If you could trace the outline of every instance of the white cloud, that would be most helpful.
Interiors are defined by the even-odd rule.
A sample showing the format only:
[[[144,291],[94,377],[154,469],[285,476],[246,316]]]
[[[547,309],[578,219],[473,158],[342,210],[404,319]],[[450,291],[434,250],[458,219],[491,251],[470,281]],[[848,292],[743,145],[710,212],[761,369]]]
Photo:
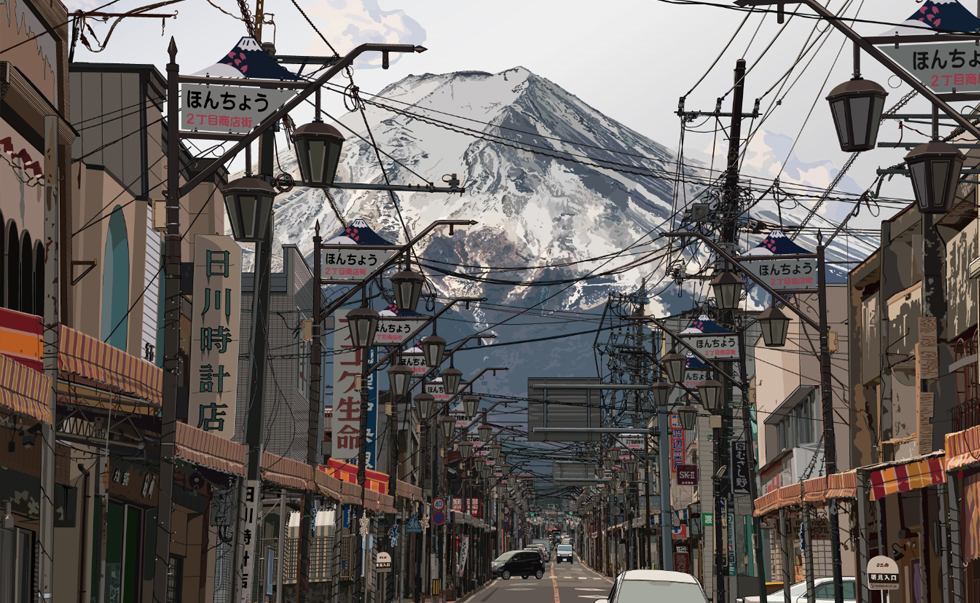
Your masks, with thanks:
[[[426,38],[426,32],[419,23],[410,17],[401,9],[387,11],[380,8],[377,0],[318,0],[314,7],[303,7],[309,16],[330,43],[342,54],[363,43],[422,44]],[[371,53],[358,59],[354,66],[361,68],[380,68],[382,60],[379,53]],[[308,51],[309,55],[326,54],[330,51],[320,38],[314,33]],[[389,59],[392,64],[400,58],[400,54],[392,54]]]

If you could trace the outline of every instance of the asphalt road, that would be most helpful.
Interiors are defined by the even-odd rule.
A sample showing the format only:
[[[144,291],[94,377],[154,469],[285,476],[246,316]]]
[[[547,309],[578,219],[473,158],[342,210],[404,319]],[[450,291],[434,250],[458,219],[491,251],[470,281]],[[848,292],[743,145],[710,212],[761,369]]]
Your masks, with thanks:
[[[544,577],[540,580],[531,577],[525,580],[519,577],[512,577],[508,582],[498,577],[484,590],[466,603],[553,603],[590,603],[596,599],[605,598],[611,589],[612,581],[584,567],[577,558],[574,563],[548,563]]]

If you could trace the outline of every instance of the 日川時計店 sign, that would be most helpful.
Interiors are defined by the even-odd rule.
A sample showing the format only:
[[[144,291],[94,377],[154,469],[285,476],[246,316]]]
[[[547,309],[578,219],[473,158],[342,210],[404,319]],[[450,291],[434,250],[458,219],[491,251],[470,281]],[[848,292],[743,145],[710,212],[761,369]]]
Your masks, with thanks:
[[[180,128],[186,131],[202,131],[228,133],[247,133],[280,107],[295,94],[295,90],[266,89],[247,86],[181,84],[181,109]]]
[[[363,281],[390,259],[401,248],[393,246],[343,245],[323,245],[321,249],[321,278],[323,283],[346,284]]]
[[[816,288],[818,284],[816,260],[811,258],[800,259],[796,258],[782,259],[778,256],[768,256],[763,259],[740,259],[741,263],[748,272],[752,274],[757,282],[761,282],[776,290]]]
[[[928,43],[899,43],[897,49],[893,43],[879,45],[878,49],[888,56],[925,85],[935,92],[980,92],[980,48],[972,41],[958,42]],[[901,42],[901,37],[897,36],[896,41]]]

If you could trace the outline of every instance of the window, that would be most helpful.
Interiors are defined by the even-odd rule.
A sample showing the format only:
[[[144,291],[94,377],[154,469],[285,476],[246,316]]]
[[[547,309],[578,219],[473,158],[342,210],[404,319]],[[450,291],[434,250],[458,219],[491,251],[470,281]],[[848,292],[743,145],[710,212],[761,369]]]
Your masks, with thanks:
[[[823,599],[834,600],[834,586],[832,582],[828,582],[820,585],[816,587],[815,592],[815,599]]]
[[[816,411],[816,396],[817,390],[813,390],[804,400],[788,411],[776,425],[777,443],[777,450],[781,451],[816,442],[819,429],[819,416]]]
[[[183,564],[184,559],[182,557],[171,555],[167,579],[167,603],[181,603]]]

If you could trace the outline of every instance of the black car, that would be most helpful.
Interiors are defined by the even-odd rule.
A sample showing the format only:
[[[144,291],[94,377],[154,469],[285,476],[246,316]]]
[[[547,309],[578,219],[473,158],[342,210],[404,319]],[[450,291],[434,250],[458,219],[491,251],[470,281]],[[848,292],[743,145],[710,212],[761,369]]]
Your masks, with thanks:
[[[544,576],[545,567],[539,552],[528,550],[517,550],[504,553],[492,562],[492,571],[494,576],[509,580],[511,576],[520,576],[526,580],[530,575],[540,580]]]

